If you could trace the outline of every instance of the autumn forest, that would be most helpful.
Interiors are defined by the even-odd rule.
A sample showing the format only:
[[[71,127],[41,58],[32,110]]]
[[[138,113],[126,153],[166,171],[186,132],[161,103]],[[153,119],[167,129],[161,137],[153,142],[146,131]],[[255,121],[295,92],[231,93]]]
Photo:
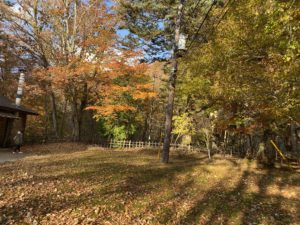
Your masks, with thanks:
[[[0,95],[12,104],[17,113],[10,113],[0,97],[0,144],[7,149],[13,148],[17,121],[23,121],[24,157],[2,165],[0,151],[0,224],[279,224],[299,224],[299,208],[296,203],[299,199],[300,119],[300,1],[294,0],[70,0],[0,0]],[[12,203],[6,203],[16,195],[8,190],[13,179],[27,179],[26,193],[30,195],[31,190],[40,190],[35,204],[24,196]],[[30,184],[38,178],[40,182],[55,188],[63,199],[50,192],[36,188],[36,184]],[[68,198],[66,194],[69,188],[79,195]],[[59,179],[61,173],[67,183],[57,183],[52,178]],[[9,168],[17,166],[19,173],[10,175]],[[107,184],[98,184],[103,182],[105,172],[109,174]],[[109,186],[113,194],[109,195],[103,190]],[[160,187],[162,191],[159,195],[153,185]],[[65,164],[56,161],[58,155]],[[217,206],[220,201],[224,203],[223,207]],[[244,179],[249,183],[239,184]],[[16,183],[22,190],[22,183]],[[235,176],[227,177],[232,172]]]

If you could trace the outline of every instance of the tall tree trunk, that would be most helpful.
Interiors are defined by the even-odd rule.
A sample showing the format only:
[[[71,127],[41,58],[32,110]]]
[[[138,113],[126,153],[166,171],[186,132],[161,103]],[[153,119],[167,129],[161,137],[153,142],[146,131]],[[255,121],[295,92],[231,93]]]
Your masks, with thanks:
[[[65,99],[63,112],[62,115],[60,127],[60,131],[59,132],[60,138],[63,138],[64,134],[63,136],[64,132],[64,125],[67,108],[67,105],[68,103],[66,99]]]
[[[44,130],[44,137],[46,143],[48,139],[48,129],[49,117],[49,113],[47,109],[48,109],[48,96],[46,93],[45,98],[44,104],[45,110],[45,114],[46,120]]]
[[[57,112],[56,101],[54,92],[53,92],[51,83],[48,83],[45,87],[47,91],[47,88],[50,92],[50,99],[52,111],[52,127],[53,125],[54,134],[56,138],[59,136],[59,130],[58,125]],[[47,59],[45,55],[42,56],[43,67],[46,69],[49,67],[49,64]],[[41,49],[43,49],[42,45],[41,47],[40,45]],[[46,110],[47,112],[47,107]]]
[[[88,99],[88,88],[87,83],[84,83],[82,93],[83,95],[81,99],[80,104],[78,115],[78,123],[79,133],[78,131],[79,135],[79,140],[81,140],[81,132],[83,119],[84,109],[86,108]]]
[[[83,95],[80,100],[80,105],[78,106],[77,100],[77,96],[76,92],[77,92],[74,88],[73,95],[71,104],[72,114],[72,127],[73,125],[72,133],[72,137],[73,141],[80,141],[81,139],[81,130],[83,114],[85,108],[87,104],[88,92],[87,84],[85,83],[82,91]]]
[[[56,104],[55,96],[53,91],[51,91],[50,95],[52,110],[52,123],[54,131],[55,137],[58,137],[59,132],[58,129],[57,111]]]
[[[227,153],[229,138],[229,131],[227,130],[225,130],[224,137],[224,149],[222,150],[225,152],[223,152],[225,156],[225,153]]]
[[[246,157],[249,158],[253,157],[251,155],[251,136],[250,134],[246,134],[244,138],[245,138],[245,142],[244,145],[246,153]]]
[[[76,97],[75,96],[72,100],[71,104],[72,116],[72,140],[75,141],[79,141],[80,139],[80,130],[79,121],[77,105]]]
[[[206,143],[207,151],[209,159],[211,159],[211,154],[213,142],[211,133],[208,131],[206,134]]]
[[[161,162],[166,163],[170,162],[169,161],[169,154],[171,138],[172,124],[173,110],[174,106],[175,90],[177,76],[178,66],[178,46],[180,34],[180,28],[182,19],[183,11],[183,5],[185,0],[180,0],[177,17],[175,23],[175,34],[173,46],[172,68],[172,72],[170,73],[168,91],[168,96],[166,108],[166,118],[165,122],[164,141],[162,153],[161,158]]]

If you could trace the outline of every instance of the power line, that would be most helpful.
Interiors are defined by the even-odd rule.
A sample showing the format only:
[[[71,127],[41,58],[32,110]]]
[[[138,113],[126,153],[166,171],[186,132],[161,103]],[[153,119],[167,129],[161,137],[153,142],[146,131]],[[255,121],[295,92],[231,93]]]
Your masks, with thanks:
[[[210,35],[214,32],[225,17],[229,10],[229,5],[233,3],[236,0],[228,0],[221,13],[219,19],[215,20],[217,21],[216,24],[212,25],[212,27],[211,31],[209,35]],[[205,22],[208,17],[210,12],[211,12],[213,7],[216,3],[215,0],[211,5],[210,9],[207,12],[200,26],[199,26],[195,35],[187,49],[187,53],[190,50],[200,31]]]
[[[236,0],[228,0],[228,1],[221,13],[222,17],[221,15],[219,20],[220,21],[218,21],[216,26],[213,26],[211,34],[212,33],[213,33],[225,17],[227,14],[230,8],[229,7],[230,4],[234,4],[232,3]]]
[[[228,1],[224,7],[219,18],[221,18],[216,20],[217,21],[218,21],[216,26],[212,26],[214,27],[211,29],[210,35],[214,32],[225,17],[228,12],[230,8],[229,9],[229,5],[233,3],[236,0],[228,0]],[[188,67],[188,65],[183,71],[182,73],[184,74],[187,71]],[[187,54],[190,49],[192,45],[192,43],[191,43],[188,48],[186,54]],[[204,20],[203,20],[200,26],[200,29],[198,29],[198,33],[201,30],[202,24]],[[207,12],[206,16],[207,15],[210,13],[211,9]],[[195,40],[196,36],[195,35],[193,40]],[[213,4],[211,7],[212,8]]]
[[[190,44],[187,49],[187,51],[190,49],[199,33],[201,29],[208,17],[213,8],[213,7],[216,3],[216,1],[214,0],[213,1],[210,7],[204,17],[194,36]]]
[[[192,9],[192,14],[194,14],[200,4],[202,0],[198,0],[198,1],[195,6],[193,10]],[[203,6],[206,1],[207,0],[204,0],[201,5],[201,8]]]

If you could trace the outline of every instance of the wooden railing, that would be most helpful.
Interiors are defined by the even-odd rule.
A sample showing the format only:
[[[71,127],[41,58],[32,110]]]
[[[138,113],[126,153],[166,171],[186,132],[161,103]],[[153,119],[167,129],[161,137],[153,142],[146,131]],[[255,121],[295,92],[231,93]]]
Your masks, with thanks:
[[[117,149],[162,149],[163,147],[163,143],[161,142],[149,141],[143,141],[121,140],[113,140],[115,139],[105,140],[95,139],[91,141],[89,141],[81,140],[82,143],[93,144],[106,148]],[[45,139],[44,137],[40,136],[29,136],[31,137],[26,137],[25,143],[28,144],[36,144],[57,143],[70,142],[73,141],[69,138],[63,138],[65,139],[57,138],[49,138]],[[194,151],[207,151],[202,147],[189,144],[185,144],[171,143],[170,146],[172,150]]]
[[[128,149],[133,149],[137,148],[142,149],[140,148],[150,149],[161,148],[163,147],[163,143],[159,142],[154,142],[150,141],[146,142],[141,141],[121,140],[115,140],[111,139],[109,143],[109,148]],[[177,144],[173,143],[170,145],[171,149],[176,150],[196,151],[200,151],[204,149],[202,149],[189,144],[190,145],[181,144]]]

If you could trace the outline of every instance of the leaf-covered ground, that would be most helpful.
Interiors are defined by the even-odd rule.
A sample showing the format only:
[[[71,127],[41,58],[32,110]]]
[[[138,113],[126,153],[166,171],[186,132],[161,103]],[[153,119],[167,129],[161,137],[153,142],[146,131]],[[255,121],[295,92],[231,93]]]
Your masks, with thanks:
[[[224,159],[216,157],[211,163],[203,154],[184,155],[172,154],[172,162],[168,165],[162,165],[157,161],[157,151],[114,151],[96,148],[88,148],[83,145],[57,144],[29,147],[25,151],[38,152],[40,155],[27,157],[19,161],[0,164],[0,224],[153,224],[271,224],[300,224],[300,172],[290,171],[257,169],[255,162],[230,158]]]

